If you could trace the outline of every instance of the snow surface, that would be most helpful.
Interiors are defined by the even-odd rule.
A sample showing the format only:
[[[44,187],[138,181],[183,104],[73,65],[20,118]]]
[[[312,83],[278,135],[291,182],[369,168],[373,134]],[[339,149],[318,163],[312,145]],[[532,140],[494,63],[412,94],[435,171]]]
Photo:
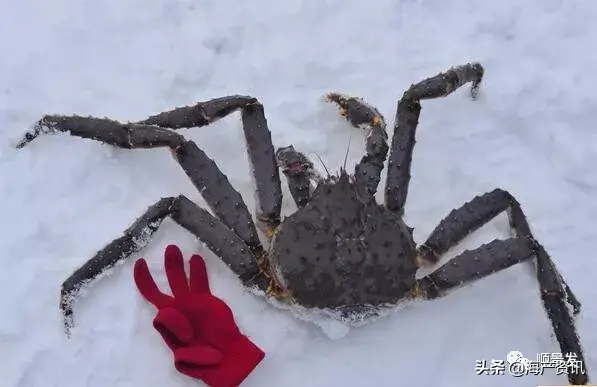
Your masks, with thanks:
[[[447,212],[475,195],[497,187],[508,189],[522,202],[537,238],[543,242],[585,307],[577,323],[594,378],[597,371],[597,303],[595,252],[597,207],[597,107],[596,2],[575,0],[505,0],[486,3],[474,0],[278,1],[121,0],[115,1],[23,0],[0,3],[0,196],[1,229],[0,370],[2,387],[193,386],[202,384],[175,373],[168,352],[150,325],[155,310],[140,298],[131,278],[134,259],[144,256],[163,287],[162,254],[166,244],[178,243],[187,256],[199,250],[206,258],[213,291],[231,305],[241,329],[266,351],[268,356],[243,386],[525,386],[566,383],[566,378],[552,371],[540,376],[476,376],[475,360],[503,359],[510,350],[519,350],[527,356],[560,351],[541,305],[531,265],[520,265],[457,291],[440,300],[409,305],[399,312],[358,329],[303,321],[244,290],[234,276],[192,236],[168,219],[148,247],[94,285],[75,305],[77,326],[70,341],[63,334],[58,298],[60,284],[72,271],[125,229],[149,205],[162,196],[183,193],[204,203],[166,149],[127,151],[64,135],[43,137],[18,152],[13,145],[42,114],[52,113],[106,116],[124,121],[141,119],[156,112],[227,94],[251,94],[263,101],[276,147],[292,143],[303,152],[319,154],[330,169],[340,167],[350,137],[350,162],[354,163],[362,153],[363,136],[340,119],[334,107],[322,103],[322,94],[333,90],[362,96],[384,113],[392,131],[396,100],[409,84],[453,66],[478,59],[487,68],[480,101],[472,102],[464,89],[445,99],[423,102],[406,216],[420,243]],[[183,131],[215,159],[253,209],[253,194],[238,113],[210,127]],[[453,250],[452,254],[507,234],[509,226],[501,216]],[[294,209],[286,190],[285,214]]]

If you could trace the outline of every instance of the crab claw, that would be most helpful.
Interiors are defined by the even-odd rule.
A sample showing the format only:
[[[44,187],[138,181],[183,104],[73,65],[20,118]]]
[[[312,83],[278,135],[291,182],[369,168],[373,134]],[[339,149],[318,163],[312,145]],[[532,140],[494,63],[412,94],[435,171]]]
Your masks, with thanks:
[[[313,169],[313,164],[304,154],[297,152],[293,146],[289,144],[289,146],[278,148],[275,154],[278,166],[282,169],[283,173],[288,176],[299,175],[307,173]]]
[[[371,126],[385,128],[386,124],[384,118],[376,108],[367,103],[361,98],[354,97],[335,92],[327,93],[325,97],[327,101],[336,103],[340,109],[340,114],[348,120],[354,127]]]

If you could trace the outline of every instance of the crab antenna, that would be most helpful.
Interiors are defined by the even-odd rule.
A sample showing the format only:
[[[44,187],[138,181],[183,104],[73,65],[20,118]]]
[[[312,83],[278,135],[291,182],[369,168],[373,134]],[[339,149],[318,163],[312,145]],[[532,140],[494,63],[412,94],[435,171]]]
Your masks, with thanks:
[[[349,138],[348,144],[344,159],[343,168],[345,171],[346,169],[346,165],[348,156],[351,143],[352,136],[352,132],[351,131]]]
[[[328,178],[330,175],[329,170],[327,168],[325,164],[321,158],[317,153],[313,152],[314,155],[318,158],[327,174]]]

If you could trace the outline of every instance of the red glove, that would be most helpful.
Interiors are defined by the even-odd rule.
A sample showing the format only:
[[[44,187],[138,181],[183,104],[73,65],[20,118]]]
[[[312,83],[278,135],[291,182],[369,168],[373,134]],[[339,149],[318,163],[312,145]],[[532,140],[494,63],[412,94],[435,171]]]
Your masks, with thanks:
[[[205,265],[200,255],[192,255],[190,262],[190,280],[188,284],[184,268],[183,256],[178,246],[170,245],[165,249],[165,271],[174,297],[165,294],[160,291],[150,273],[146,262],[142,257],[135,263],[134,274],[135,282],[141,294],[159,310],[152,324],[173,352],[176,369],[185,375],[202,380],[212,387],[237,387],[251,373],[264,357],[265,353],[240,332],[235,322],[231,309],[220,299],[211,294]]]

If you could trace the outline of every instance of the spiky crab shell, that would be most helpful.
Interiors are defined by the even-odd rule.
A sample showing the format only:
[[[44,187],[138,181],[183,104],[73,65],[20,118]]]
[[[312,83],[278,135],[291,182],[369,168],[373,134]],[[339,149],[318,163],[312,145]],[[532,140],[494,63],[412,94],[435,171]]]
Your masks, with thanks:
[[[280,287],[294,302],[306,307],[319,308],[338,308],[361,305],[377,305],[393,303],[404,297],[414,286],[417,267],[415,246],[411,231],[400,217],[376,203],[374,197],[361,193],[358,187],[344,172],[337,179],[330,178],[316,187],[309,204],[284,219],[273,238],[269,256],[270,273]]]

